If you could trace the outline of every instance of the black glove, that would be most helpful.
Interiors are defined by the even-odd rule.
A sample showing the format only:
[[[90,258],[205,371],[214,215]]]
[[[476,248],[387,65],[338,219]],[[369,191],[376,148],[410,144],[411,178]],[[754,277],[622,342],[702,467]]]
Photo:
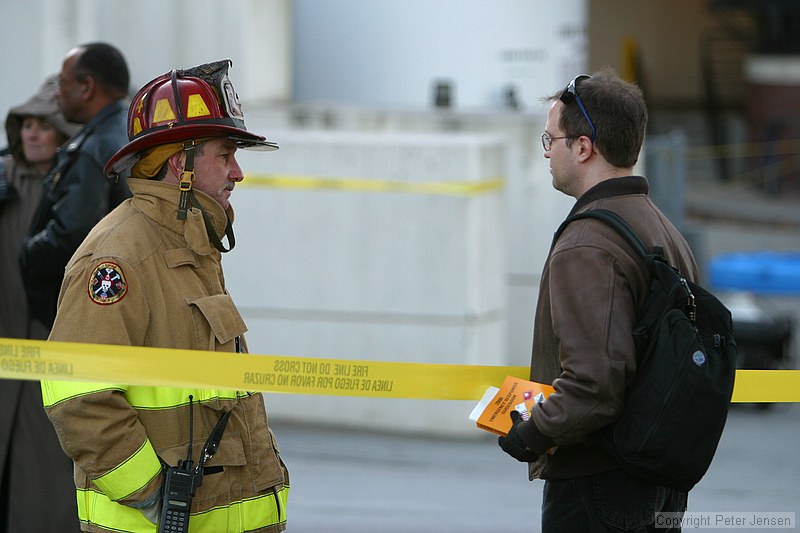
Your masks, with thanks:
[[[533,462],[537,459],[538,454],[529,449],[523,442],[518,433],[518,427],[523,421],[520,414],[516,411],[512,411],[510,415],[512,420],[512,426],[507,436],[498,438],[498,444],[504,451],[516,459],[521,462]]]

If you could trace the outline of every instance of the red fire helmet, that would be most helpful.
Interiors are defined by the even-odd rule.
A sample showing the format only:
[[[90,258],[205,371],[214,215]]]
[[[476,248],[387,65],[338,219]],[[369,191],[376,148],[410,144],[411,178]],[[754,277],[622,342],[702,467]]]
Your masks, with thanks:
[[[229,58],[184,70],[173,70],[152,80],[136,93],[130,104],[127,123],[129,142],[110,158],[104,169],[105,174],[113,175],[133,166],[144,151],[158,145],[212,137],[225,137],[234,141],[242,149],[274,151],[279,146],[263,137],[247,131],[241,106],[227,72],[232,63]]]

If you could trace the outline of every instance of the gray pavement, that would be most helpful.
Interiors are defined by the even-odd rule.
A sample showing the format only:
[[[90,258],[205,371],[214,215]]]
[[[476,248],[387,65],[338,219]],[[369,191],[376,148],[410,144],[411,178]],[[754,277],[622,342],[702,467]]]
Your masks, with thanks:
[[[312,428],[274,420],[273,426],[290,471],[292,490],[289,502],[289,531],[293,533],[407,533],[424,531],[433,533],[540,532],[542,481],[528,482],[526,468],[500,450],[495,439],[477,429],[475,438],[452,439],[357,432],[339,428]],[[689,510],[696,512],[732,512],[794,511],[800,519],[800,462],[797,445],[800,440],[800,404],[779,404],[765,410],[749,405],[734,405],[717,453],[707,475],[690,494]]]

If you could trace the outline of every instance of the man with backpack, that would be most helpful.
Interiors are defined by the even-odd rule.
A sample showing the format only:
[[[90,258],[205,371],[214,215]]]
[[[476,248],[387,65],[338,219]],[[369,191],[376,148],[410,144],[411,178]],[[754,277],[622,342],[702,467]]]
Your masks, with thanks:
[[[627,390],[637,375],[637,348],[633,334],[640,308],[649,296],[651,276],[636,251],[611,227],[599,220],[587,218],[571,222],[553,243],[542,274],[535,320],[530,380],[554,385],[555,391],[523,421],[517,416],[509,436],[499,438],[502,449],[520,461],[529,463],[529,477],[545,479],[542,510],[542,532],[654,531],[655,512],[684,513],[687,503],[687,492],[647,481],[630,474],[598,443],[597,432],[613,424],[622,412]],[[689,281],[698,279],[698,267],[686,240],[648,196],[648,180],[632,174],[645,136],[647,109],[640,89],[607,69],[590,76],[577,76],[565,89],[553,95],[542,140],[555,188],[577,200],[569,215],[597,208],[611,210],[625,219],[647,247],[659,246],[665,259]]]

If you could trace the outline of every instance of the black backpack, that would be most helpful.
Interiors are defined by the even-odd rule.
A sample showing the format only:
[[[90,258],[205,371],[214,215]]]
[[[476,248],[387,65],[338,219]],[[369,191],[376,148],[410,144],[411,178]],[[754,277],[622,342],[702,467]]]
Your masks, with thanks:
[[[705,474],[712,460],[723,431],[733,390],[736,367],[736,346],[732,333],[731,312],[708,291],[686,279],[664,259],[660,248],[649,251],[623,218],[610,210],[596,209],[569,216],[556,231],[556,239],[571,221],[583,218],[597,218],[616,230],[640,256],[651,274],[650,294],[637,313],[637,321],[633,331],[637,352],[638,367],[634,381],[627,389],[620,418],[610,425],[597,431],[593,436],[604,450],[616,459],[622,469],[634,476],[649,482],[683,491],[689,491]]]

